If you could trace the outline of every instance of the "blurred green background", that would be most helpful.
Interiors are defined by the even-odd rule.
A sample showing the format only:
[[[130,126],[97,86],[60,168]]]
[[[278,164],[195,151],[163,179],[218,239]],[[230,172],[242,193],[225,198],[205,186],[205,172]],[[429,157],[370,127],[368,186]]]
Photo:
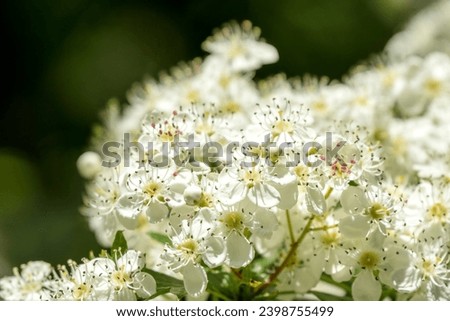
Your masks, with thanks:
[[[127,1],[57,0],[17,0],[3,2],[1,23],[4,33],[1,46],[3,53],[3,88],[4,98],[1,109],[0,168],[0,275],[10,274],[10,268],[23,262],[40,259],[54,263],[63,263],[70,258],[78,260],[98,247],[83,217],[78,212],[84,185],[75,168],[76,159],[87,146],[92,125],[98,120],[98,114],[109,98],[116,97],[124,104],[126,91],[135,82],[141,81],[145,75],[156,77],[159,71],[166,69],[180,61],[204,55],[200,48],[201,42],[217,27],[230,20],[249,19],[262,28],[263,36],[279,50],[280,61],[259,71],[256,77],[263,77],[280,71],[292,76],[308,73],[339,78],[355,63],[381,50],[392,34],[399,30],[409,16],[429,1],[405,0],[272,0],[268,1],[246,0],[213,1],[203,0]]]

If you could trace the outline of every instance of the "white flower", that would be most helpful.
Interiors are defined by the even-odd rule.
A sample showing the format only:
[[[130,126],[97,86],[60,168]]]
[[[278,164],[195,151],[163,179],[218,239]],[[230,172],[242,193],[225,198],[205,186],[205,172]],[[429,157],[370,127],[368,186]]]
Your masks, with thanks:
[[[240,268],[249,264],[253,259],[255,255],[255,251],[252,243],[249,239],[251,232],[260,237],[270,237],[272,233],[277,227],[278,222],[274,213],[264,208],[259,208],[247,206],[237,204],[230,206],[221,205],[217,208],[218,214],[216,219],[218,223],[217,233],[223,237],[226,243],[227,253],[227,264],[233,268]]]
[[[307,126],[311,121],[308,116],[308,110],[307,110],[301,106],[292,106],[290,102],[286,100],[281,104],[275,99],[273,99],[272,105],[257,105],[259,110],[254,113],[256,119],[266,134],[270,135],[271,142],[275,142],[277,146],[283,143],[303,142],[308,135],[309,128]]]
[[[109,299],[122,301],[135,300],[139,297],[145,299],[156,293],[156,283],[153,277],[149,274],[141,271],[145,265],[145,256],[138,251],[130,250],[123,255],[117,258],[112,259],[106,258],[96,258],[90,262],[94,267],[94,273],[100,277],[106,278],[110,288]]]
[[[226,205],[233,205],[247,198],[251,203],[264,208],[269,208],[277,205],[280,201],[281,197],[279,192],[274,186],[273,180],[270,175],[267,167],[261,164],[257,164],[251,167],[243,166],[243,167],[237,164],[230,167],[225,167],[221,172],[218,179],[219,195],[219,200]]]
[[[20,271],[17,267],[13,269],[14,276],[8,276],[0,279],[0,297],[4,300],[51,300],[54,286],[51,280],[53,270],[50,264],[42,261],[32,261],[22,265],[21,264]]]
[[[94,177],[97,173],[101,172],[102,168],[102,160],[99,154],[95,152],[89,151],[84,153],[78,158],[77,163],[77,167],[80,174],[83,178],[90,179]]]
[[[114,215],[116,206],[121,194],[119,182],[119,168],[104,168],[95,178],[86,185],[86,194],[84,198],[84,206],[81,211],[85,216],[91,216]]]
[[[141,168],[135,170],[131,169],[125,180],[125,190],[118,202],[117,210],[122,224],[133,226],[138,215],[143,212],[149,217],[150,222],[159,222],[168,216],[169,212],[169,204],[172,199],[170,191],[170,185],[175,179],[176,168],[171,161],[168,166],[160,167],[153,166],[148,164]]]
[[[379,186],[370,186],[363,188],[359,187],[349,186],[342,192],[340,200],[341,204],[346,212],[351,215],[341,219],[339,224],[340,230],[346,237],[353,238],[364,238],[373,228],[377,228],[384,234],[386,234],[386,230],[392,227],[393,222],[396,218],[396,213],[400,208],[402,203],[400,199],[395,198],[383,188]]]
[[[395,288],[402,292],[413,293],[417,299],[432,300],[450,300],[450,272],[448,267],[450,263],[449,250],[446,240],[446,236],[441,235],[436,237],[426,232],[420,236],[418,242],[413,249],[413,259],[410,265],[399,270],[394,273],[393,278]]]
[[[450,3],[446,0],[443,0],[434,2],[430,5],[422,10],[410,20],[405,29],[393,36],[387,44],[385,49],[387,53],[394,58],[399,60],[407,56],[420,55],[424,55],[430,52],[439,51],[450,53],[449,34],[450,25],[449,20]]]
[[[59,269],[60,278],[57,280],[59,289],[56,295],[57,300],[82,301],[99,301],[108,300],[109,296],[110,288],[106,278],[106,274],[98,274],[94,262],[85,260],[83,264],[78,265],[73,261],[68,261],[69,271],[65,266],[61,266]]]
[[[404,268],[410,264],[410,257],[409,252],[399,246],[392,244],[384,248],[385,237],[376,229],[367,237],[363,239],[357,240],[351,248],[347,250],[347,256],[342,258],[342,263],[348,267],[350,275],[356,276],[352,284],[352,297],[356,300],[376,300],[380,299],[382,292],[382,288],[381,283],[391,286],[393,286],[393,276],[395,272]]]
[[[175,272],[180,272],[183,276],[184,283],[186,290],[190,295],[197,296],[201,294],[206,290],[207,282],[207,276],[205,271],[200,262],[202,261],[210,267],[215,267],[221,265],[224,261],[226,257],[226,252],[225,245],[222,238],[211,235],[214,227],[212,223],[205,219],[201,213],[190,222],[186,220],[182,221],[181,231],[172,237],[172,245],[166,245],[162,258],[167,264],[169,268]]]
[[[240,27],[237,23],[231,23],[207,39],[203,44],[203,48],[207,51],[218,57],[227,63],[232,71],[248,71],[257,69],[264,64],[272,63],[278,61],[278,54],[276,49],[272,46],[263,42],[259,39],[260,35],[260,29],[252,26],[251,22],[245,20]]]

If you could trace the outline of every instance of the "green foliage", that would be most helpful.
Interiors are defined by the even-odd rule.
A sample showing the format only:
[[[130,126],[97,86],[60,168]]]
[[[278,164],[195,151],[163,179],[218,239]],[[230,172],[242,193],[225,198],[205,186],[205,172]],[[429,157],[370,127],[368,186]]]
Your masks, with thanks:
[[[126,240],[123,234],[123,231],[117,231],[111,248],[111,252],[117,251],[120,253],[125,253],[128,249],[127,241]]]
[[[148,235],[153,239],[157,241],[162,244],[165,244],[172,245],[172,242],[170,238],[166,235],[160,233],[154,232],[149,232]]]
[[[157,291],[150,299],[156,298],[161,295],[168,294],[170,293],[176,295],[179,299],[183,299],[187,294],[184,287],[183,281],[156,271],[148,269],[143,269],[143,271],[153,276],[156,282],[157,286]]]

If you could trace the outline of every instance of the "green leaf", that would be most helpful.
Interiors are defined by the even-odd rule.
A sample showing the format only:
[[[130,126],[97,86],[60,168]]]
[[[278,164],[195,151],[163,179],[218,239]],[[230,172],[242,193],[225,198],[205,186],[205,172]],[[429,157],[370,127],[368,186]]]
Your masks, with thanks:
[[[314,294],[319,300],[324,301],[352,301],[352,298],[345,296],[342,297],[334,295],[327,293],[320,292],[316,291],[310,291],[310,293]]]
[[[180,299],[184,298],[187,295],[184,285],[183,281],[159,272],[145,268],[141,271],[148,273],[154,277],[157,286],[157,290],[155,294],[148,299],[152,299],[164,294],[171,293],[175,295]]]
[[[213,295],[216,299],[225,300],[236,300],[239,296],[239,288],[242,282],[236,276],[232,274],[219,271],[209,270],[207,272],[208,278],[208,282],[207,291]]]
[[[128,249],[127,241],[126,240],[123,234],[123,231],[117,231],[111,248],[111,252],[117,251],[117,252],[121,253],[125,253]]]
[[[154,232],[149,232],[148,235],[153,239],[157,241],[162,244],[167,244],[171,246],[172,244],[172,242],[170,238],[166,235],[160,233]]]

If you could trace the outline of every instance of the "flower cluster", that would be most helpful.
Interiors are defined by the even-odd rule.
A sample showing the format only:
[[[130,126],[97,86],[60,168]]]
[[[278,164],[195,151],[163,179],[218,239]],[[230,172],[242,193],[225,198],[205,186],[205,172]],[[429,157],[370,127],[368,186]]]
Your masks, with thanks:
[[[110,247],[118,233],[123,233],[131,251],[119,258],[97,258],[77,266],[71,264],[57,274],[45,263],[30,263],[14,276],[0,281],[1,297],[8,299],[128,299],[152,297],[157,291],[154,277],[141,271],[143,266],[168,280],[182,280],[184,291],[176,293],[179,298],[187,296],[222,299],[305,298],[341,298],[346,295],[356,300],[403,299],[450,300],[450,161],[448,153],[450,146],[450,56],[444,52],[430,52],[429,46],[399,59],[391,49],[414,40],[398,36],[390,42],[383,58],[355,68],[341,83],[315,78],[287,79],[281,74],[255,83],[254,70],[279,59],[276,49],[261,39],[259,29],[245,22],[228,24],[204,42],[203,47],[210,55],[178,66],[169,73],[134,88],[129,95],[129,106],[122,112],[113,101],[104,114],[104,125],[96,130],[91,151],[81,155],[77,165],[87,182],[82,210],[101,245]]]
[[[68,266],[59,266],[55,269],[48,263],[41,261],[32,261],[23,265],[18,269],[14,269],[14,276],[5,277],[0,280],[0,296],[6,300],[75,300],[79,301],[94,300],[129,300],[146,299],[156,293],[156,282],[151,275],[142,271],[145,264],[145,256],[138,251],[130,250],[119,256],[117,251],[111,256],[105,253],[100,257],[89,260],[85,259],[81,265],[73,261],[68,261]]]

